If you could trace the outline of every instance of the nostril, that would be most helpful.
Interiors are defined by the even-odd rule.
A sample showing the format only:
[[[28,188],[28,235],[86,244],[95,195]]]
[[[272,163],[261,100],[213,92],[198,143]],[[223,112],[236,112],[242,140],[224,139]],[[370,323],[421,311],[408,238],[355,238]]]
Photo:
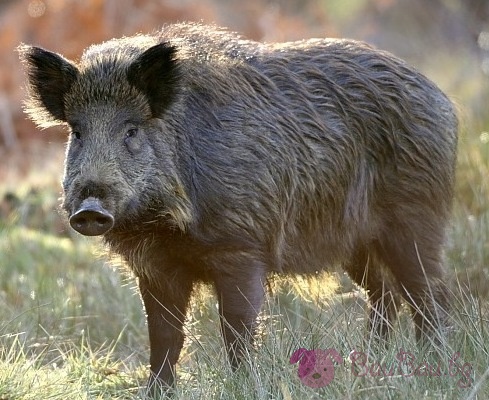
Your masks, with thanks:
[[[109,221],[110,220],[106,217],[105,216],[101,217],[100,216],[96,218],[96,222],[100,225],[104,225],[108,223]]]
[[[70,224],[73,225],[81,226],[87,223],[87,222],[86,218],[83,215],[77,214],[70,218]]]

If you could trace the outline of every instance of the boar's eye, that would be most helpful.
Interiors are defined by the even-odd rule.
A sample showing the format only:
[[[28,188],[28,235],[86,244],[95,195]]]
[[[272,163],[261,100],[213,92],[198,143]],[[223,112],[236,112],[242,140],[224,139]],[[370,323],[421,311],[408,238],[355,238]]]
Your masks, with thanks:
[[[78,131],[73,131],[72,134],[77,140],[81,140],[81,133]]]
[[[126,132],[124,140],[124,142],[126,146],[130,153],[134,154],[138,153],[141,147],[141,140],[138,140],[139,136],[138,134],[139,132],[137,128],[129,128]]]
[[[127,130],[125,138],[127,139],[136,136],[136,135],[138,131],[138,129],[136,128],[131,128]]]

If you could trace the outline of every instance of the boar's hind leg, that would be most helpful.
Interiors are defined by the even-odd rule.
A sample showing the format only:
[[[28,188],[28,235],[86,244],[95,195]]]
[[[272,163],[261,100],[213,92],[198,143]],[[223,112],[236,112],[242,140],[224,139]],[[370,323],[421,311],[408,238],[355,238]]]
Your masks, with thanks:
[[[139,287],[146,311],[150,345],[150,377],[148,385],[151,390],[156,390],[156,386],[161,385],[170,387],[174,384],[175,372],[175,365],[178,359],[184,340],[184,335],[182,329],[187,307],[192,289],[192,281],[186,277],[176,275],[166,282],[152,282],[143,278],[139,278]]]
[[[257,266],[251,261],[252,265],[244,265],[239,269],[231,267],[229,273],[220,271],[214,277],[214,282],[218,299],[222,333],[232,369],[236,369],[241,361],[240,360],[245,353],[246,345],[252,343],[257,317],[262,305],[264,297],[264,285],[265,275],[264,268]]]
[[[415,239],[396,238],[394,234],[380,244],[379,252],[395,277],[401,288],[403,296],[411,307],[416,330],[416,337],[418,342],[428,337],[433,337],[434,331],[444,327],[447,315],[448,307],[447,289],[443,281],[444,271],[441,261],[441,251],[442,235],[435,232]]]
[[[364,289],[367,293],[370,305],[369,326],[369,330],[376,333],[380,339],[387,336],[397,316],[397,300],[393,292],[383,278],[381,271],[381,267],[375,258],[375,253],[368,250],[366,246],[359,246],[355,251],[353,257],[343,267],[353,281]]]

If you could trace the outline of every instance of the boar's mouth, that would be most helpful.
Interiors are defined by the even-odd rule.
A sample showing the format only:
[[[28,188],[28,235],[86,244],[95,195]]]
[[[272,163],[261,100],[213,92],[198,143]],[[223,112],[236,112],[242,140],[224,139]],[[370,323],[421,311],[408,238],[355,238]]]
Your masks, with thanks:
[[[69,222],[72,228],[78,232],[86,236],[96,236],[106,234],[114,225],[114,218],[112,214],[103,207],[101,201],[98,199],[93,197],[89,197],[82,202],[78,210],[73,213],[69,219]]]

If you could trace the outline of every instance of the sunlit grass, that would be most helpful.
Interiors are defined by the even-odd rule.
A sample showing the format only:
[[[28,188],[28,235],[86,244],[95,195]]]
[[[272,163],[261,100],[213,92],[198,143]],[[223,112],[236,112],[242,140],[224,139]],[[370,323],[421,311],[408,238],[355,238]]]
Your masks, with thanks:
[[[215,300],[204,288],[198,295],[185,328],[188,337],[179,365],[179,376],[174,398],[189,399],[211,398],[222,399],[359,398],[374,399],[383,398],[412,399],[424,392],[434,399],[457,398],[469,398],[473,390],[483,399],[489,394],[486,372],[489,353],[489,334],[487,326],[487,311],[482,310],[478,300],[467,294],[458,294],[451,320],[454,329],[447,341],[426,351],[417,348],[409,318],[404,313],[394,328],[394,336],[390,347],[378,346],[377,342],[370,340],[365,328],[365,306],[363,302],[345,301],[338,295],[315,302],[305,302],[285,284],[281,293],[267,299],[255,348],[249,351],[241,368],[233,374],[226,362],[226,356],[218,333]],[[49,338],[49,345],[35,352],[16,335],[4,335],[0,337],[0,398],[31,399],[43,398],[118,399],[145,398],[144,384],[147,376],[147,370],[144,361],[147,354],[135,354],[134,349],[128,348],[123,330],[100,346],[92,344],[98,340],[85,333],[70,339],[61,336]],[[289,362],[290,355],[300,347],[311,349],[335,348],[344,360],[335,367],[335,378],[327,387],[316,389],[305,386],[297,375],[297,365]],[[441,371],[440,375],[428,376],[426,370],[435,366]],[[411,357],[401,361],[399,357],[403,351]],[[355,358],[355,351],[363,356]]]

